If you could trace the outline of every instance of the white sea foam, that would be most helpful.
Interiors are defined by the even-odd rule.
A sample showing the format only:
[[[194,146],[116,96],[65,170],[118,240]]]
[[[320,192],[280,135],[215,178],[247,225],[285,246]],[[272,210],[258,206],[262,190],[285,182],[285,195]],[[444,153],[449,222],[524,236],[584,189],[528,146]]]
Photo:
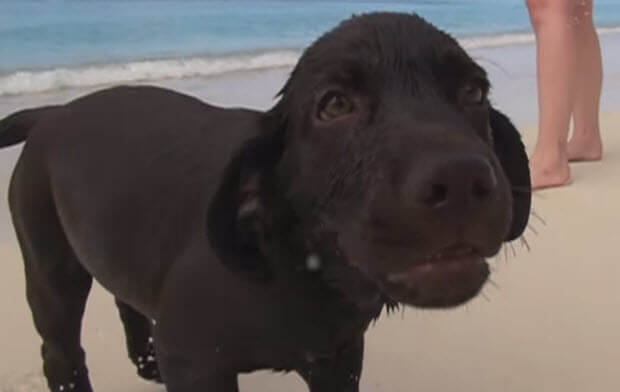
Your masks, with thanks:
[[[504,34],[484,36],[470,37],[459,39],[459,43],[466,49],[472,49],[496,47],[531,43],[535,41],[535,35],[528,33],[514,33],[512,34]]]
[[[467,49],[473,49],[508,46],[512,45],[527,44],[535,42],[535,37],[533,33],[505,33],[507,34],[502,34],[483,36],[476,36],[459,39],[460,44]],[[600,35],[612,34],[616,34],[620,33],[620,26],[616,27],[608,27],[598,28],[597,30]]]
[[[53,90],[135,82],[212,76],[230,72],[255,70],[294,66],[301,52],[293,50],[281,50],[261,53],[225,56],[197,57],[153,60],[135,61],[122,64],[107,64],[72,67],[63,67],[46,70],[26,71],[18,71],[0,76],[0,96],[36,93]],[[535,39],[534,35],[529,33],[511,33],[485,36],[464,37],[458,41],[467,49],[498,47],[532,43]],[[620,33],[620,27],[606,27],[598,29],[600,35]]]
[[[135,61],[123,64],[108,64],[76,67],[72,68],[64,67],[47,70],[27,71],[20,71],[0,76],[0,96],[43,92],[52,90],[112,84],[169,79],[212,76],[228,72],[256,70],[268,68],[274,68],[294,65],[301,53],[294,51],[274,51],[257,54],[215,57],[201,57],[170,59]]]

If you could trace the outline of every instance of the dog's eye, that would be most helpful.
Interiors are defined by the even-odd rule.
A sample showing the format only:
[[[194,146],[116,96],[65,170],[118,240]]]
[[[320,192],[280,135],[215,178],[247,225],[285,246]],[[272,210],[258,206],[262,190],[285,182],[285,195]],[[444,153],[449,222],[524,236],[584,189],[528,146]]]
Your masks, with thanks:
[[[329,92],[320,101],[318,109],[318,118],[323,121],[333,120],[353,112],[354,108],[353,102],[346,96],[341,93],[335,92]]]
[[[474,84],[468,84],[463,86],[460,93],[461,102],[467,105],[480,105],[484,102],[485,94],[482,88]]]

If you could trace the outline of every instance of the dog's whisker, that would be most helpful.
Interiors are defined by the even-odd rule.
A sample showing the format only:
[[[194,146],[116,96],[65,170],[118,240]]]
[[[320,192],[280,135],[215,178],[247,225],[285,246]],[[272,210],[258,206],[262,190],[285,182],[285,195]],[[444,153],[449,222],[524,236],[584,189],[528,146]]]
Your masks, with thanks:
[[[512,251],[513,257],[516,258],[517,254],[514,246],[512,242],[510,243],[509,244]]]
[[[504,73],[507,76],[511,77],[515,77],[515,74],[511,72],[500,64],[488,58],[482,57],[477,57],[477,56],[473,59],[483,62],[488,63],[488,64],[493,66]]]
[[[528,224],[527,228],[531,231],[537,236],[539,235],[538,231],[536,230],[532,224]]]
[[[487,302],[490,302],[490,299],[484,291],[481,291],[480,294]]]
[[[527,250],[529,253],[531,250],[531,248],[524,234],[520,237],[520,241],[521,243]]]
[[[495,261],[501,261],[502,251],[502,249],[504,245],[502,244],[498,251],[492,258]],[[492,265],[490,265],[492,273],[493,272]]]
[[[546,226],[547,224],[547,223],[536,211],[532,209],[530,215],[538,219],[542,224]]]
[[[489,284],[496,288],[498,290],[500,290],[500,286],[493,280],[490,278],[487,280]]]

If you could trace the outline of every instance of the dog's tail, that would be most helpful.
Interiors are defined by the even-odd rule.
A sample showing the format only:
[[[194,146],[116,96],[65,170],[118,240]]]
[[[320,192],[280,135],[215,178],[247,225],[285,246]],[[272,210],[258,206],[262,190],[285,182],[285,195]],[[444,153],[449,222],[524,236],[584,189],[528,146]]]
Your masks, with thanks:
[[[47,106],[43,107],[23,110],[12,114],[0,120],[0,148],[7,147],[22,142],[26,140],[29,132],[41,118],[58,108],[60,106]]]

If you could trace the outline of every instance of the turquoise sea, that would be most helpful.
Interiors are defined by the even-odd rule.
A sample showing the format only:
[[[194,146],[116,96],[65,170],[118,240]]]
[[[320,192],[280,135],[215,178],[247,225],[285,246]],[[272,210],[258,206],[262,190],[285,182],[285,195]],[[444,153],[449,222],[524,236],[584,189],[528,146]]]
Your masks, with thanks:
[[[494,46],[531,41],[532,36],[524,0],[427,0],[393,1],[228,0],[139,0],[0,0],[0,95],[21,93],[101,83],[209,75],[235,70],[255,69],[292,65],[301,49],[341,20],[353,14],[379,10],[416,12],[459,38],[468,46]],[[595,20],[603,32],[620,32],[620,0],[595,0]]]

